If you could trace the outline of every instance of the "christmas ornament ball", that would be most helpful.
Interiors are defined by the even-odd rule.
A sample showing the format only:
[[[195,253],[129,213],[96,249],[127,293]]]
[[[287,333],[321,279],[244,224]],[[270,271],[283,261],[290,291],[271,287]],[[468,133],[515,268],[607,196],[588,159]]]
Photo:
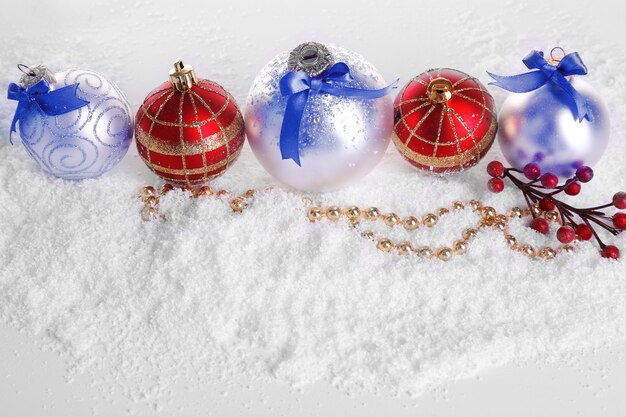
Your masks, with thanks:
[[[497,129],[497,121],[494,100],[480,81],[464,72],[447,68],[440,68],[427,71],[412,79],[397,95],[394,105],[394,144],[406,160],[418,169],[439,174],[458,172],[474,166],[489,150],[494,140]]]
[[[569,178],[581,165],[593,166],[600,160],[608,144],[610,130],[609,111],[604,99],[593,87],[581,78],[574,76],[569,78],[569,83],[584,99],[592,114],[592,120],[587,119],[579,120],[572,114],[571,100],[567,92],[554,83],[549,83],[536,90],[524,93],[512,93],[505,100],[500,111],[499,120],[499,143],[505,157],[513,167],[521,169],[527,164],[533,162],[538,164],[544,172],[552,172],[563,178]]]
[[[131,108],[125,96],[115,84],[96,72],[80,69],[74,69],[54,73],[44,66],[40,65],[31,67],[19,65],[24,74],[20,80],[20,85],[14,84],[10,85],[9,98],[19,101],[15,119],[22,142],[29,154],[44,171],[59,178],[71,180],[79,180],[98,177],[113,168],[125,155],[131,143],[133,134],[133,122]]]
[[[237,159],[245,140],[243,117],[233,97],[217,83],[204,79],[197,78],[193,68],[177,60],[169,74],[170,79],[149,93],[137,113],[135,134],[138,151],[145,164],[155,173],[167,182],[177,186],[192,186],[200,185],[222,174]]]
[[[296,189],[311,191],[324,191],[338,188],[363,177],[373,169],[383,156],[390,140],[392,128],[392,101],[387,92],[376,98],[367,98],[343,95],[342,91],[334,93],[315,91],[317,87],[321,88],[362,90],[382,91],[386,83],[376,68],[359,54],[336,46],[307,42],[288,52],[281,53],[263,67],[253,82],[248,96],[246,110],[246,132],[250,146],[259,162],[270,174],[281,182]],[[290,114],[289,106],[304,98],[296,93],[290,96],[283,94],[281,82],[291,72],[296,72],[302,83],[309,82],[301,118],[296,121],[294,130],[297,137],[293,146],[294,158],[290,159],[281,148],[281,133],[297,118]],[[332,74],[338,69],[349,70],[348,75],[336,76]]]

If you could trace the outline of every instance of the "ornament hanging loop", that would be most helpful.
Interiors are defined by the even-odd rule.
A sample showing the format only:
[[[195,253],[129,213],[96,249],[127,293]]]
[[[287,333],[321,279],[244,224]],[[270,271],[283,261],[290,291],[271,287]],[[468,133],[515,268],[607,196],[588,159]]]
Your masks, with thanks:
[[[548,61],[551,65],[556,66],[559,64],[566,55],[566,54],[565,50],[561,47],[557,46],[557,47],[552,48],[550,52],[550,57]],[[560,54],[555,56],[555,52],[556,52],[560,50]]]
[[[18,71],[19,70],[26,75],[32,77],[36,77],[37,75],[34,70],[30,67],[24,64],[20,64],[17,64]]]
[[[183,64],[182,59],[178,58],[175,62],[172,70],[170,70],[169,75],[170,80],[178,92],[183,92],[189,89],[197,82],[197,78],[194,70],[192,66]]]

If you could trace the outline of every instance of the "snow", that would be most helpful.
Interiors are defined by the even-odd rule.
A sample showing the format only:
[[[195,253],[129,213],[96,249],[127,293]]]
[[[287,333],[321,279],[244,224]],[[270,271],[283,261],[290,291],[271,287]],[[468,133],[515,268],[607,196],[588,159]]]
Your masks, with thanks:
[[[0,321],[43,338],[46,347],[68,358],[68,377],[85,372],[114,385],[136,400],[159,399],[182,375],[195,375],[201,382],[243,374],[255,379],[283,381],[298,386],[324,380],[348,392],[364,391],[416,395],[494,366],[540,358],[559,360],[572,353],[626,342],[626,263],[603,260],[591,244],[553,261],[532,261],[507,249],[499,232],[481,232],[465,254],[446,263],[383,254],[343,223],[308,223],[302,194],[279,186],[263,171],[246,145],[237,164],[213,184],[240,194],[251,188],[275,187],[257,194],[244,214],[234,216],[225,199],[191,199],[180,191],[161,200],[165,223],[143,223],[136,194],[142,185],[160,183],[140,161],[133,147],[120,166],[99,179],[75,183],[44,176],[22,147],[8,145],[8,133],[15,102],[0,102]],[[445,13],[454,32],[442,31],[438,46],[417,41],[438,23],[427,20],[418,28],[402,16],[417,16],[412,2],[399,3],[396,10],[373,14],[381,5],[367,1],[349,18],[328,4],[311,13],[325,18],[298,30],[295,21],[286,21],[278,28],[265,28],[263,21],[278,12],[278,1],[242,10],[243,5],[221,6],[213,12],[219,22],[192,21],[183,11],[170,11],[165,2],[109,2],[84,8],[77,0],[58,8],[33,1],[1,17],[0,85],[17,80],[16,63],[45,63],[58,70],[74,67],[90,68],[116,81],[136,109],[146,93],[165,79],[172,61],[180,54],[200,73],[227,87],[241,104],[257,70],[277,52],[313,37],[356,49],[377,64],[389,81],[399,75],[404,83],[415,74],[438,65],[455,67],[486,80],[485,69],[505,74],[521,71],[521,58],[532,48],[550,49],[555,44],[579,51],[590,69],[589,81],[604,95],[612,112],[612,140],[592,182],[577,199],[582,203],[603,203],[624,186],[623,142],[626,98],[626,64],[610,34],[615,25],[592,26],[596,11],[573,7],[561,12],[553,5],[506,2],[498,7],[478,2],[473,10],[451,8]],[[373,206],[402,215],[422,215],[458,200],[478,199],[502,211],[524,202],[509,186],[500,196],[486,191],[486,162],[501,156],[497,145],[473,171],[444,178],[416,174],[391,145],[381,164],[361,182],[343,190],[311,196],[322,204]],[[433,229],[414,233],[413,243],[450,244],[477,218],[470,211],[447,216]],[[517,224],[515,234],[539,246],[552,242]],[[359,29],[362,24],[379,26],[373,42]],[[626,252],[624,236],[610,240]],[[406,235],[399,229],[388,234],[397,241]],[[494,89],[493,93],[500,105],[506,94]],[[295,6],[283,6],[288,17]],[[423,50],[413,54],[413,42]],[[524,12],[523,23],[514,16]]]

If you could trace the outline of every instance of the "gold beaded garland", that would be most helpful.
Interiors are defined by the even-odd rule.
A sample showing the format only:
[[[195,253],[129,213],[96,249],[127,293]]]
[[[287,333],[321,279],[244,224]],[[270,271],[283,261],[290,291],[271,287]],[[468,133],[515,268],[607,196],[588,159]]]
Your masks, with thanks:
[[[393,244],[390,239],[385,238],[379,239],[377,245],[378,249],[379,249],[384,252],[390,252],[393,248]]]
[[[389,214],[384,216],[383,219],[384,222],[387,226],[392,227],[396,226],[400,221],[400,217],[396,214],[395,213],[391,213]]]
[[[308,211],[308,217],[311,222],[314,222],[321,219],[323,215],[323,214],[322,210],[318,207],[311,207]]]
[[[423,246],[419,248],[417,252],[419,257],[424,258],[431,258],[433,255],[433,251],[430,247],[426,246]]]
[[[508,246],[512,248],[513,248],[516,246],[517,242],[516,238],[514,236],[510,235],[505,235],[505,240]]]
[[[465,207],[463,203],[459,201],[454,201],[456,202],[453,202],[452,206],[454,210],[463,210]]]
[[[515,207],[508,211],[508,215],[500,214],[492,207],[484,206],[478,200],[473,200],[465,204],[458,201],[453,202],[451,206],[452,210],[463,210],[467,207],[480,214],[480,218],[476,226],[464,230],[462,239],[455,241],[451,247],[441,247],[436,250],[426,245],[417,247],[406,240],[395,245],[390,239],[382,237],[377,239],[372,231],[361,232],[361,236],[369,240],[375,240],[379,250],[389,253],[395,248],[398,254],[405,255],[417,254],[420,258],[433,258],[445,261],[450,260],[454,254],[463,254],[467,252],[470,240],[476,237],[479,229],[490,229],[499,231],[504,233],[505,241],[510,248],[531,258],[553,259],[560,253],[568,253],[574,250],[574,246],[570,245],[562,246],[556,249],[547,246],[539,250],[528,244],[518,244],[517,239],[508,232],[509,218],[531,216],[531,211],[527,209],[525,213],[521,208]],[[381,218],[386,226],[392,228],[400,224],[408,231],[413,231],[423,224],[429,227],[434,227],[441,216],[450,212],[449,208],[441,208],[436,211],[437,214],[431,213],[426,214],[421,221],[415,216],[409,216],[402,219],[395,213],[383,214],[379,209],[372,207],[363,212],[366,219],[373,221]],[[362,213],[356,210],[356,206],[351,206],[343,212],[355,228],[358,224],[352,220]],[[553,220],[550,216],[551,221],[559,222],[558,218]],[[539,208],[535,206],[533,212]]]
[[[141,191],[141,195],[146,196],[151,196],[156,194],[156,190],[154,187],[150,186],[144,186]]]
[[[428,227],[433,227],[438,221],[438,217],[434,214],[430,213],[425,216],[424,217],[422,221],[423,224]]]
[[[232,200],[231,201],[230,205],[233,211],[239,213],[243,212],[246,206],[246,204],[245,200],[241,197],[237,197]]]
[[[365,216],[367,220],[373,221],[377,220],[380,216],[380,212],[376,207],[372,207],[368,209],[367,209],[365,213]]]
[[[412,231],[418,228],[419,228],[420,223],[418,219],[414,216],[409,216],[403,220],[403,225],[406,230]]]
[[[501,221],[497,221],[493,224],[493,228],[498,229],[496,230],[504,231],[506,228],[506,223],[505,223]]]
[[[160,190],[160,194],[163,195],[174,189],[174,188],[171,184],[167,183],[166,183],[164,184],[163,184]]]
[[[481,207],[481,203],[479,201],[475,200],[470,200],[469,204],[472,210],[472,211],[476,211]]]
[[[360,209],[356,206],[350,206],[346,211],[346,216],[351,220],[355,220],[359,217],[361,213]]]
[[[496,216],[496,212],[494,208],[492,207],[484,207],[481,212],[484,219],[491,219]]]
[[[542,211],[540,207],[537,205],[532,205],[530,209],[532,213],[534,216],[538,216],[541,215]]]
[[[480,218],[476,226],[465,229],[461,239],[457,240],[449,247],[445,246],[434,249],[429,245],[417,246],[406,240],[395,245],[391,239],[384,237],[376,238],[374,231],[362,231],[361,236],[366,239],[375,241],[378,249],[388,254],[394,250],[399,254],[405,256],[414,254],[425,259],[433,258],[445,261],[450,260],[454,254],[460,255],[467,252],[470,240],[476,237],[479,229],[492,229],[503,233],[507,245],[513,250],[521,253],[530,258],[553,259],[560,253],[572,253],[576,247],[572,244],[562,245],[557,248],[544,247],[539,250],[528,244],[520,244],[515,237],[508,232],[509,219],[533,215],[538,216],[542,215],[546,220],[558,223],[562,220],[556,211],[543,212],[536,204],[524,210],[518,207],[511,208],[506,215],[500,214],[492,207],[484,205],[476,199],[465,203],[455,200],[449,208],[441,207],[433,213],[428,213],[421,219],[412,215],[402,218],[394,212],[385,214],[375,207],[371,207],[363,211],[356,206],[349,206],[345,210],[335,205],[328,206],[325,210],[317,206],[312,206],[313,199],[305,196],[302,201],[308,206],[307,217],[312,222],[320,221],[325,217],[334,222],[339,221],[343,215],[348,219],[350,227],[358,229],[361,215],[369,221],[374,222],[381,218],[384,224],[391,228],[401,225],[409,232],[418,229],[422,224],[430,228],[434,227],[442,216],[448,214],[451,210],[460,211],[468,208],[479,214]],[[172,185],[166,183],[158,190],[151,186],[143,186],[138,194],[143,203],[141,216],[144,221],[164,220],[159,213],[159,203],[162,196],[174,189]],[[180,188],[185,192],[190,192],[194,198],[211,196],[220,197],[228,197],[233,195],[227,190],[214,190],[209,186],[203,186],[196,189]],[[230,199],[230,206],[234,213],[242,213],[248,206],[248,200],[256,194],[256,190],[250,189],[240,196]],[[575,239],[574,244],[578,244],[581,240]],[[269,186],[266,191],[272,190]]]
[[[552,210],[544,213],[544,218],[549,221],[556,221],[559,219],[559,215],[558,212]]]
[[[213,190],[208,186],[202,186],[195,191],[194,196],[196,197],[200,197],[209,196],[213,194]]]
[[[513,207],[509,212],[509,217],[516,218],[514,217],[521,218],[522,216],[522,209],[521,209],[518,207]]]
[[[541,249],[539,253],[539,256],[546,259],[551,259],[555,257],[556,256],[556,252],[553,248],[547,247],[545,247]]]
[[[327,218],[332,221],[338,221],[342,214],[343,214],[341,209],[337,206],[331,206],[327,208],[326,215]]]
[[[453,246],[453,250],[458,254],[462,254],[466,252],[468,247],[467,241],[463,240],[458,240],[454,242]]]
[[[478,228],[488,228],[492,226],[493,226],[494,222],[492,218],[483,218],[479,221],[478,226]]]
[[[437,216],[441,217],[449,213],[449,209],[445,208],[441,208],[437,210]]]
[[[468,240],[474,238],[477,234],[477,230],[473,228],[467,228],[463,233],[463,237]]]
[[[529,257],[534,257],[536,253],[535,249],[531,246],[527,244],[523,244],[519,249],[520,252],[525,255]]]
[[[153,207],[159,204],[159,198],[155,195],[148,195],[144,200],[144,204],[147,206],[151,206]]]
[[[413,246],[410,242],[405,241],[400,243],[396,245],[399,254],[404,255],[408,255],[412,253],[415,250]]]
[[[443,247],[437,250],[437,258],[444,261],[449,261],[452,256],[452,250],[447,247]]]

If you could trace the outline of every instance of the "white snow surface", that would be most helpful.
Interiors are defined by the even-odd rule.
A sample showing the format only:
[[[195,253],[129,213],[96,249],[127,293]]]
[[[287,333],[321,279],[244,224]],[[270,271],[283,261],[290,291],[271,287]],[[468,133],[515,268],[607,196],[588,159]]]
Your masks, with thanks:
[[[241,193],[250,188],[276,187],[258,194],[244,214],[234,216],[225,199],[191,199],[178,191],[161,200],[166,223],[143,223],[136,194],[142,185],[160,183],[139,160],[134,145],[120,166],[99,179],[72,183],[44,175],[19,143],[8,145],[8,130],[16,102],[1,101],[0,110],[0,321],[35,335],[68,359],[68,376],[86,372],[115,384],[134,399],[157,398],[182,376],[191,374],[205,380],[241,374],[299,385],[325,380],[346,391],[388,392],[413,395],[512,361],[563,358],[572,353],[626,342],[626,262],[601,259],[592,243],[550,262],[530,260],[507,249],[499,232],[481,232],[467,253],[446,263],[383,254],[343,223],[308,223],[301,193],[280,187],[258,164],[247,145],[237,163],[212,185]],[[44,63],[57,70],[75,67],[93,69],[119,84],[136,110],[146,94],[166,78],[171,62],[180,55],[197,68],[198,74],[223,84],[241,104],[257,70],[277,53],[306,40],[319,39],[357,50],[377,64],[388,80],[401,76],[402,83],[430,67],[448,66],[472,73],[487,83],[486,70],[507,74],[523,71],[521,59],[531,48],[548,50],[556,44],[580,52],[590,71],[588,79],[606,98],[612,115],[612,138],[606,155],[595,168],[596,176],[577,199],[582,204],[604,203],[625,185],[626,58],[619,38],[619,9],[608,15],[576,5],[564,8],[539,2],[451,2],[435,12],[413,1],[381,3],[368,1],[342,6],[320,1],[307,19],[296,19],[299,7],[274,1],[230,4],[196,3],[192,15],[163,1],[59,2],[51,3],[28,0],[0,16],[0,86],[19,79],[15,63]],[[502,211],[524,202],[510,185],[500,196],[487,192],[485,165],[501,155],[497,144],[476,168],[455,176],[433,177],[415,172],[391,146],[381,164],[362,181],[339,191],[312,196],[322,204],[376,206],[386,212],[422,215],[457,200],[478,199]],[[435,229],[415,232],[411,241],[436,245],[451,244],[477,217],[468,211],[445,217]],[[540,237],[519,223],[512,226],[518,236],[537,245],[557,244],[553,237]],[[625,237],[609,239],[626,253]],[[388,234],[397,240],[409,235],[395,229]],[[500,105],[507,93],[491,89]],[[429,12],[446,18],[427,19]]]

